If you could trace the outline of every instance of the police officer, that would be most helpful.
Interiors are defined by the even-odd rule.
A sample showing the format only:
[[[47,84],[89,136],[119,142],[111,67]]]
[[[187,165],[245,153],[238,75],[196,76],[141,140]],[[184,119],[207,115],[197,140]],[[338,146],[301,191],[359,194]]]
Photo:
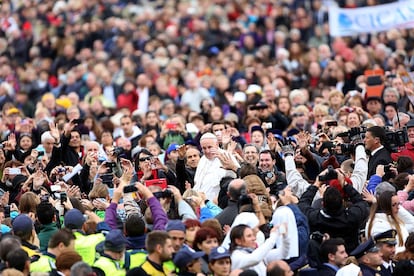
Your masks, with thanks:
[[[105,236],[101,233],[86,235],[84,231],[85,217],[79,210],[74,208],[70,210],[65,214],[64,219],[64,223],[65,227],[72,230],[76,238],[75,243],[75,249],[82,257],[83,261],[90,265],[94,264],[96,252],[95,249],[98,244],[105,240]],[[85,211],[90,220],[97,223],[97,229],[104,230],[111,230],[94,212]]]
[[[390,230],[386,231],[375,236],[374,239],[379,249],[382,254],[383,262],[381,265],[381,269],[380,274],[383,276],[392,276],[395,266],[393,259],[395,254],[395,247],[397,243],[396,238],[397,231],[393,229]]]
[[[146,244],[146,248],[148,251],[148,255],[144,263],[140,267],[136,267],[130,270],[127,274],[127,276],[133,276],[138,275],[143,276],[150,275],[165,276],[169,275],[172,271],[165,267],[163,263],[171,260],[174,251],[173,244],[171,238],[167,232],[163,231],[152,231],[147,235]]]
[[[122,230],[116,229],[112,230],[106,235],[104,243],[104,253],[94,262],[93,266],[94,272],[99,276],[122,276],[126,274],[126,272],[123,268],[121,262],[124,257],[127,240],[123,235]]]
[[[31,263],[30,268],[30,272],[54,272],[56,276],[56,264],[55,266],[56,259],[63,251],[68,250],[74,250],[75,237],[73,233],[68,229],[60,229],[54,234],[49,241],[49,247],[47,248],[47,252],[42,255],[37,261]]]
[[[355,257],[358,260],[360,269],[361,269],[362,275],[367,276],[380,276],[380,267],[383,262],[382,254],[372,238],[361,244],[350,253],[350,255]]]

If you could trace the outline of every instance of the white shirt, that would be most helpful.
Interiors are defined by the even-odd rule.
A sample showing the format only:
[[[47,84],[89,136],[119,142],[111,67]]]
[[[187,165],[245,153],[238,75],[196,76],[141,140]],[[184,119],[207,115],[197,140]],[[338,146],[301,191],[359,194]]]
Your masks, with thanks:
[[[146,87],[142,89],[138,88],[136,90],[139,97],[137,107],[137,109],[141,111],[146,112],[148,111],[149,99],[149,89]]]
[[[376,153],[383,148],[385,147],[381,145],[381,146],[371,152],[371,156],[374,156],[375,152]]]

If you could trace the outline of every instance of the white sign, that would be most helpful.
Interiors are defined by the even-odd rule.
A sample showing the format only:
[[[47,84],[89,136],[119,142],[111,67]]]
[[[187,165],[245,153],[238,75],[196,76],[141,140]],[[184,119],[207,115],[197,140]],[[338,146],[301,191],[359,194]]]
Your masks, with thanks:
[[[360,33],[367,33],[383,31],[395,28],[397,29],[414,28],[414,1],[403,1],[394,3],[367,7],[350,9],[339,8],[336,6],[330,6],[329,11],[329,21],[330,35],[335,36],[351,36]]]

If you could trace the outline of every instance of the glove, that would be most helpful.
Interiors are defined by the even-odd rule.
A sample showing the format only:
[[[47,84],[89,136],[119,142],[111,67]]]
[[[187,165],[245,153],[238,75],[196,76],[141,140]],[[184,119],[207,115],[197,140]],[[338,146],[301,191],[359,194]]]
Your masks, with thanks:
[[[284,145],[286,146],[282,146],[282,152],[284,156],[290,156],[288,155],[294,156],[295,151],[294,150],[292,146],[290,145]]]

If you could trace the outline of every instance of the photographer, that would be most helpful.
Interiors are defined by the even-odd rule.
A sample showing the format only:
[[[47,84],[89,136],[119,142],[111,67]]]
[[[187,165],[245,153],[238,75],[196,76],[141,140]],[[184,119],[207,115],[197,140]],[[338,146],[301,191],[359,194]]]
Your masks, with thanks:
[[[410,119],[406,125],[407,130],[408,142],[405,144],[404,149],[399,152],[391,154],[391,158],[395,161],[397,160],[399,156],[408,156],[412,159],[414,159],[414,119]]]
[[[299,201],[298,206],[308,219],[311,232],[318,231],[329,234],[331,238],[336,238],[340,237],[344,239],[347,246],[347,252],[352,251],[358,244],[358,240],[359,230],[362,224],[368,215],[368,206],[358,191],[353,188],[350,179],[345,178],[343,172],[339,169],[328,168],[321,173],[313,185],[309,186],[302,196]],[[323,208],[318,208],[312,207],[312,201],[318,191],[322,194],[323,202]],[[348,198],[352,204],[349,208],[344,207],[344,197]],[[324,182],[330,186],[323,185]]]
[[[137,180],[141,182],[148,180],[161,179],[165,179],[168,185],[174,185],[176,180],[174,175],[170,172],[169,172],[167,167],[163,165],[158,158],[153,156],[147,149],[143,148],[137,155],[135,162],[135,168],[137,176]]]
[[[271,150],[262,150],[259,154],[259,159],[258,174],[267,188],[270,188],[270,194],[276,195],[279,191],[283,190],[286,186],[286,180],[285,175],[277,170],[276,165],[276,158],[274,154]]]

